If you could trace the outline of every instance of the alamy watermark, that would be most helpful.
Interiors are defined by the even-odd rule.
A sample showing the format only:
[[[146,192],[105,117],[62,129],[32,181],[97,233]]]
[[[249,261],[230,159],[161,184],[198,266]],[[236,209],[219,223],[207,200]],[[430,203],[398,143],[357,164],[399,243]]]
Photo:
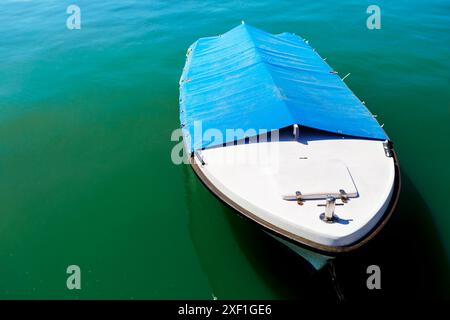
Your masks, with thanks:
[[[224,149],[208,152],[208,158],[204,161],[212,160],[215,164],[222,165],[240,164],[247,165],[259,165],[263,167],[267,170],[277,170],[279,161],[279,148],[280,134],[279,130],[255,129],[247,129],[245,130],[240,128],[220,130],[216,128],[210,128],[203,130],[202,121],[195,121],[191,129],[193,130],[178,129],[174,130],[171,135],[171,140],[178,143],[172,148],[171,155],[172,163],[177,165],[190,163],[190,157],[196,152],[202,154],[204,149],[216,149],[222,147],[233,147],[233,150],[229,149]],[[226,152],[221,151],[226,150]]]
[[[369,30],[380,29],[381,29],[381,10],[379,6],[377,5],[369,5],[366,11],[366,12],[371,15],[367,18],[366,23],[366,25]]]
[[[377,289],[377,290],[381,289],[381,270],[379,266],[377,265],[371,265],[367,267],[366,273],[370,275],[367,279],[366,284],[368,289],[371,290]]]
[[[80,8],[76,5],[72,4],[67,7],[66,12],[66,13],[70,15],[67,19],[66,21],[66,25],[69,30],[72,30],[77,29],[77,30],[81,29],[81,12]]]
[[[81,288],[81,270],[79,266],[77,265],[69,265],[66,270],[66,273],[69,274],[69,275],[66,281],[66,285],[69,290],[75,290],[73,289],[80,290]]]

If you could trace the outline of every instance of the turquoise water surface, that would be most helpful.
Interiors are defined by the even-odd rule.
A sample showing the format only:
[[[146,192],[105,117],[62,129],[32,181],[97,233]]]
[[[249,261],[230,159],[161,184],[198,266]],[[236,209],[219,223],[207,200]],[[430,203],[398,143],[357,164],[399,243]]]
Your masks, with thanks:
[[[345,81],[378,118],[394,142],[400,160],[403,187],[399,206],[392,221],[381,235],[360,252],[335,261],[340,288],[348,300],[364,297],[450,297],[450,209],[448,204],[450,173],[449,167],[450,149],[447,139],[450,135],[450,1],[257,1],[124,1],[0,0],[0,299],[85,298],[139,299],[314,298],[337,299],[326,271],[311,275],[301,259],[234,214],[205,189],[188,167],[171,163],[171,132],[178,127],[178,82],[185,60],[186,49],[198,38],[224,33],[243,21],[275,34],[286,31],[302,35],[342,75],[352,73]],[[380,265],[382,273],[382,290],[374,292],[366,289],[366,267],[372,264]],[[74,263],[82,269],[82,289],[70,291],[66,286],[66,268]],[[369,30],[366,26],[367,8],[372,3],[381,7],[381,30]],[[81,30],[68,30],[66,7],[75,3],[81,10]]]

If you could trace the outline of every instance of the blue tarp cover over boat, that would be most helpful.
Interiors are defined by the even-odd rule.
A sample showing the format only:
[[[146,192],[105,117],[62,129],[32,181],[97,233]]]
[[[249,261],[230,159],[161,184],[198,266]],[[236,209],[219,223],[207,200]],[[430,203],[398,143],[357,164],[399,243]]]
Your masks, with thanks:
[[[242,23],[241,25],[220,36],[199,39],[189,48],[187,61],[180,82],[180,121],[185,134],[189,137],[186,148],[191,151],[245,138],[251,130],[274,130],[296,124],[335,133],[365,138],[385,140],[389,138],[369,111],[351,91],[333,70],[303,38],[290,33],[274,35]],[[209,129],[220,132],[223,138],[211,141],[193,131],[196,126],[204,133]],[[227,134],[227,129],[242,129],[235,132],[236,136]]]

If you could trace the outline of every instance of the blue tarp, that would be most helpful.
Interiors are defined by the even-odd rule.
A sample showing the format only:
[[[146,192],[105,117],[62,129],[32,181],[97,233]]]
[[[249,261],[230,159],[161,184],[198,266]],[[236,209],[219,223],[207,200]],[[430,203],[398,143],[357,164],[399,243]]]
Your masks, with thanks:
[[[388,139],[384,131],[369,111],[351,91],[333,70],[303,38],[290,33],[274,35],[242,23],[241,25],[220,36],[199,39],[189,48],[187,61],[180,82],[180,121],[185,134],[189,136],[187,147],[191,152],[202,148],[245,138],[249,129],[261,129],[272,130],[279,129],[295,124],[336,133],[359,137],[384,140]],[[223,140],[215,138],[213,142],[203,134],[209,129],[215,129],[214,133],[221,133]],[[227,129],[243,129],[236,132],[237,136],[227,135]],[[194,132],[194,126],[198,132],[201,125],[202,135]]]

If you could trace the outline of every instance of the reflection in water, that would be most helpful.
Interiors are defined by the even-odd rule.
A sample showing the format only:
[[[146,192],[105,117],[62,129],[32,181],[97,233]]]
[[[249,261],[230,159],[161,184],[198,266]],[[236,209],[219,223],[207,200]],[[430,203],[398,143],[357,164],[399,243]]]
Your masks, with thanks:
[[[184,175],[187,195],[186,200],[189,213],[189,227],[192,239],[201,265],[208,278],[211,288],[211,294],[220,299],[231,299],[307,298],[327,294],[332,299],[335,295],[328,274],[313,274],[308,263],[295,254],[291,250],[245,220],[214,197],[201,183],[189,167],[185,166]]]
[[[272,276],[267,272],[267,280],[261,273],[256,272],[253,264],[249,263],[248,254],[250,250],[242,246],[242,240],[235,236],[233,232],[234,224],[247,228],[238,233],[248,233],[249,238],[243,242],[249,241],[257,243],[268,251],[275,251],[265,245],[271,245],[273,241],[267,241],[264,235],[256,233],[254,228],[250,228],[234,213],[213,197],[200,182],[190,168],[186,166],[184,170],[185,181],[187,189],[187,206],[189,213],[189,230],[201,265],[208,278],[212,294],[220,299],[227,299],[275,298],[280,296],[270,280]],[[258,259],[258,252],[254,252],[249,254],[252,259]],[[259,265],[265,269],[265,262],[261,261]],[[230,216],[234,223],[229,223]]]
[[[289,249],[263,232],[253,224],[240,217],[232,210],[215,198],[200,182],[187,165],[184,170],[191,236],[203,269],[207,275],[213,294],[220,299],[263,298],[319,299],[337,301],[342,299],[341,289],[347,300],[376,296],[385,297],[426,296],[432,292],[439,296],[448,295],[448,285],[447,266],[444,251],[437,238],[428,208],[408,178],[402,175],[403,187],[398,207],[391,221],[373,241],[359,251],[336,259],[333,266],[334,276],[330,276],[330,268],[325,268],[318,272],[313,273],[305,261]],[[366,286],[366,268],[373,263],[381,267],[382,291],[369,291]],[[418,279],[428,279],[417,284]]]

